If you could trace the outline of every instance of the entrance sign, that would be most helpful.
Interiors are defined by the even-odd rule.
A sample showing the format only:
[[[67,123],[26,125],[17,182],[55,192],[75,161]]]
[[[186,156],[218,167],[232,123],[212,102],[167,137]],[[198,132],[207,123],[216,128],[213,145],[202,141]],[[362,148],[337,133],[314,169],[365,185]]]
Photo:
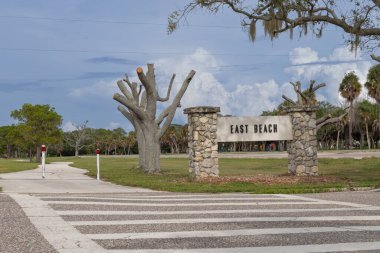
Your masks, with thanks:
[[[218,117],[217,122],[217,142],[232,142],[255,141],[266,141],[289,140],[293,139],[292,129],[292,125],[291,120],[289,116],[261,116],[257,117]]]
[[[45,164],[46,150],[46,146],[44,145],[41,146],[42,156],[42,178],[45,178]]]

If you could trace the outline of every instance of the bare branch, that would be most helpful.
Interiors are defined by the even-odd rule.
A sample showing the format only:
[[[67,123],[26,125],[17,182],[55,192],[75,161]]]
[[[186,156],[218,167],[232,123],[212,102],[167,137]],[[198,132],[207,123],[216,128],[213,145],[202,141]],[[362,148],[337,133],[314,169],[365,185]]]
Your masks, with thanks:
[[[191,70],[184,81],[180,89],[174,99],[172,103],[169,107],[170,107],[169,112],[166,118],[165,122],[161,128],[158,135],[160,137],[165,133],[167,129],[170,125],[172,121],[175,114],[176,110],[180,103],[180,101],[188,87],[196,72],[193,70]]]
[[[136,102],[137,103],[138,103],[139,93],[138,95],[137,88],[137,83],[133,82],[131,83],[127,74],[125,74],[125,79],[124,77],[123,81],[126,82],[131,90],[133,96]]]
[[[127,88],[124,84],[123,81],[119,80],[118,79],[117,84],[120,90],[128,100],[132,100],[132,101],[134,100],[133,95],[129,92]]]
[[[324,83],[320,83],[322,84],[319,84],[312,89],[313,94],[316,90],[317,90],[321,88],[326,86],[326,84]]]
[[[164,102],[169,100],[172,87],[174,80],[176,75],[174,73],[171,79],[167,92],[167,94],[165,98],[160,98],[162,97],[158,96],[157,101]]]
[[[147,103],[146,107],[146,111],[148,115],[151,119],[154,119],[156,112],[157,91],[156,89],[155,80],[151,80],[154,79],[154,71],[153,66],[152,64],[148,64],[149,74],[148,78],[144,73],[141,67],[137,68],[137,73],[139,78],[145,89],[146,93],[146,98]]]
[[[136,120],[135,119],[131,113],[124,107],[120,105],[116,108],[132,123]]]
[[[144,112],[133,102],[133,97],[132,100],[131,100],[125,97],[118,93],[115,93],[113,97],[113,99],[117,101],[128,108],[131,111],[138,117],[141,119],[147,118]]]
[[[310,82],[309,89],[309,93],[313,93],[314,91],[313,92],[313,87],[315,83],[315,80],[311,80]]]
[[[166,108],[164,109],[166,110],[163,110],[156,120],[156,123],[159,127],[162,122],[169,114],[171,108],[170,106]]]
[[[137,129],[136,127],[138,124],[138,119],[137,119],[127,110],[123,106],[119,105],[118,108],[119,111],[131,122],[135,129]]]
[[[375,56],[373,53],[371,56],[372,59],[378,62],[380,62],[380,56]],[[379,0],[379,1],[380,1],[380,0]]]
[[[138,94],[140,96],[142,89],[143,86],[141,85],[139,85],[139,89]]]
[[[140,106],[138,106],[144,109],[142,110],[145,110],[147,105],[147,98],[146,91],[144,90],[141,96]]]
[[[149,82],[141,67],[138,67],[136,71],[138,75],[139,79],[144,87],[148,97],[153,97],[154,95],[153,87],[152,86]]]
[[[294,105],[298,104],[296,102],[284,95],[282,95],[282,98],[292,104]]]
[[[326,114],[328,115],[325,115],[322,117],[316,120],[316,123],[317,125],[322,123],[327,120],[331,118],[333,116],[330,114]]]
[[[349,113],[345,113],[343,114],[338,117],[331,118],[327,120],[324,121],[316,126],[317,130],[318,130],[323,126],[327,124],[331,124],[339,122]]]
[[[303,103],[303,101],[308,102],[308,98],[302,93],[301,88],[301,83],[299,82],[296,83],[290,82],[293,86],[295,92],[296,92],[298,98],[298,102],[301,106]]]

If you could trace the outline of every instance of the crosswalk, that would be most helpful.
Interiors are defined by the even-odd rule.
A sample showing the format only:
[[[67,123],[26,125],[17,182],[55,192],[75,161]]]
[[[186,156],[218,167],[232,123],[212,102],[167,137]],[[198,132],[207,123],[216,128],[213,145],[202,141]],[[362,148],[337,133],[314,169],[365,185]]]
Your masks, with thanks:
[[[145,252],[149,253],[170,252],[182,253],[235,252],[243,253],[262,252],[350,252],[367,251],[380,252],[380,206],[376,206],[337,201],[323,200],[292,195],[275,194],[271,195],[231,194],[181,194],[158,192],[138,193],[86,194],[13,194],[12,196],[22,207],[26,214],[41,233],[58,252],[107,252],[111,253],[126,252]]]

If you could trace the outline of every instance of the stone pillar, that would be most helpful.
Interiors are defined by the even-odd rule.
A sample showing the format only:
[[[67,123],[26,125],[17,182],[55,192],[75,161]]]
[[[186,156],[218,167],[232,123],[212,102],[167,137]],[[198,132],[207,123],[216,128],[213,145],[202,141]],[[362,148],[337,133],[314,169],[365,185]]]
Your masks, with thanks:
[[[317,141],[316,114],[317,107],[304,107],[298,107],[288,108],[287,111],[291,118],[292,123],[293,139],[288,145],[288,170],[289,174],[300,176],[318,175]]]
[[[189,160],[189,173],[197,179],[209,177],[219,177],[218,158],[217,127],[217,113],[221,111],[219,107],[192,107],[184,109],[184,113],[188,115],[188,138]]]

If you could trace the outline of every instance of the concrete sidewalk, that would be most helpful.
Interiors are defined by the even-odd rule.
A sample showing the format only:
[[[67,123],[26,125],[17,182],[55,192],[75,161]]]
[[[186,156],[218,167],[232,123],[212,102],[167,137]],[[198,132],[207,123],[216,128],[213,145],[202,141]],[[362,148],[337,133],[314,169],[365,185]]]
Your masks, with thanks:
[[[57,227],[58,231],[68,227],[70,229],[65,233],[69,238],[76,230],[72,227],[64,223],[62,219],[46,206],[45,209],[40,209],[30,215],[32,208],[35,203],[26,203],[19,200],[25,198],[32,198],[31,194],[68,194],[72,193],[93,194],[102,193],[106,194],[121,193],[134,193],[153,192],[147,189],[120,186],[102,181],[98,181],[85,175],[87,170],[70,167],[68,163],[54,163],[46,165],[45,179],[42,179],[41,167],[36,169],[12,173],[0,174],[0,185],[3,189],[3,193],[0,193],[0,252],[25,252],[34,253],[45,252],[49,253],[58,252],[46,239],[47,234],[55,234],[56,230],[52,230],[48,233],[41,235],[44,225],[34,221],[43,218],[48,219],[48,223]],[[66,240],[64,245],[77,243],[78,238],[70,240]],[[52,222],[54,214],[56,219],[61,222],[56,223]],[[59,240],[64,240],[65,238],[56,238],[52,241]],[[45,210],[51,211],[47,214],[42,211]],[[90,243],[95,244],[89,238]]]
[[[98,181],[85,175],[87,171],[83,169],[74,168],[69,166],[70,163],[62,163],[52,163],[46,165],[45,179],[42,180],[41,167],[33,170],[24,171],[12,173],[0,174],[0,185],[3,189],[3,193],[111,193],[116,192],[120,193],[141,192],[151,192],[151,190],[141,188],[121,186],[115,185],[108,182]]]

